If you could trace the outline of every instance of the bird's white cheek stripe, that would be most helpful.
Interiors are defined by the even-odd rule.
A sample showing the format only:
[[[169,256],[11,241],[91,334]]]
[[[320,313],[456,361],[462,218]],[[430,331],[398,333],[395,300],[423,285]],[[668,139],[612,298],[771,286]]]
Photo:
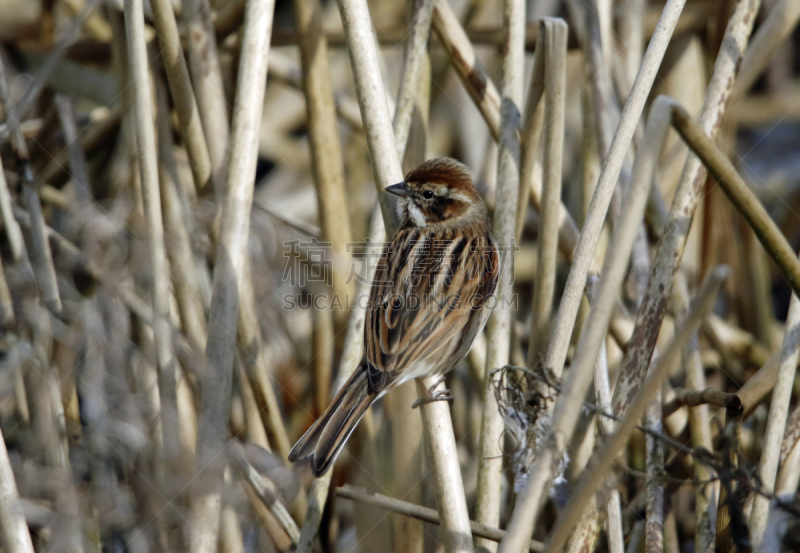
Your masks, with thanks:
[[[422,227],[426,225],[426,218],[418,207],[411,202],[408,202],[408,208],[410,216],[413,221],[417,226]]]

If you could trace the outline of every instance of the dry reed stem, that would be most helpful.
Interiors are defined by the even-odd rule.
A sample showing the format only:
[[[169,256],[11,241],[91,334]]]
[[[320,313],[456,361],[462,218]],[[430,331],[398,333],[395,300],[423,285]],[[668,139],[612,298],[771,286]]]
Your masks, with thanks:
[[[204,310],[204,304],[195,269],[195,256],[191,244],[191,236],[193,229],[188,225],[184,215],[189,210],[182,202],[176,164],[173,153],[172,133],[169,124],[169,109],[164,85],[159,79],[157,86],[158,117],[157,124],[159,157],[161,201],[165,228],[165,241],[170,262],[170,275],[181,321],[181,328],[197,352],[204,352],[206,344],[206,320]]]
[[[39,198],[33,182],[33,174],[26,142],[20,128],[20,120],[9,89],[4,62],[0,58],[0,101],[5,112],[13,148],[20,166],[18,170],[22,180],[24,202],[30,216],[29,236],[30,240],[30,259],[39,293],[44,304],[53,312],[60,312],[62,307],[57,278],[49,243],[46,237],[46,227]]]
[[[372,25],[367,5],[364,0],[338,0],[345,34],[348,38],[348,49],[360,108],[371,159],[374,178],[380,205],[388,235],[392,234],[396,225],[397,217],[384,190],[388,186],[402,181],[404,177],[395,145],[387,99],[384,89]]]
[[[591,458],[587,467],[556,522],[545,545],[545,553],[560,551],[589,497],[594,494],[612,465],[654,395],[660,390],[664,380],[681,354],[692,332],[696,328],[712,307],[718,291],[728,276],[730,270],[722,266],[712,271],[700,289],[686,317],[678,325],[685,331],[677,333],[664,352],[655,363],[642,387],[638,392],[619,424],[615,433]]]
[[[146,293],[151,295],[152,319],[152,338],[154,345],[154,363],[157,374],[157,388],[158,399],[152,401],[152,415],[157,422],[153,431],[162,434],[155,439],[154,475],[160,487],[165,485],[167,472],[178,471],[180,434],[176,400],[176,364],[169,326],[170,291],[169,286],[169,267],[166,257],[161,207],[155,128],[155,115],[153,106],[142,0],[133,0],[125,3],[124,16],[128,50],[130,76],[134,97],[134,126],[140,190],[147,228],[148,249],[152,283]],[[160,510],[159,529],[164,537],[169,531],[170,517],[166,511]]]
[[[622,414],[645,376],[663,318],[664,307],[671,292],[674,275],[680,263],[692,218],[705,178],[705,173],[701,161],[691,154],[687,159],[675,194],[665,232],[657,252],[646,291],[637,313],[634,333],[622,364],[621,372],[614,394],[615,413]],[[713,137],[724,113],[736,71],[747,41],[760,1],[739,2],[729,21],[715,65],[714,72],[706,92],[702,111],[699,120],[704,132]]]
[[[424,21],[416,23],[424,28],[414,27],[406,47],[401,83],[407,81],[416,83],[410,117],[401,117],[398,112],[405,101],[402,96],[408,93],[401,84],[394,119],[394,131],[399,157],[403,160],[404,168],[414,168],[426,160],[428,145],[428,122],[430,114],[431,70],[426,45],[430,30],[430,16],[426,25]],[[392,422],[392,446],[394,458],[392,477],[396,490],[412,503],[421,503],[423,498],[423,429],[421,417],[411,416],[409,421],[409,406],[413,404],[417,396],[415,383],[407,382],[392,392],[389,414]],[[425,540],[424,527],[420,523],[403,516],[394,516],[393,523],[394,553],[423,553]],[[422,15],[418,11],[411,14],[411,25]],[[424,32],[425,39],[420,48],[418,34]]]
[[[597,304],[591,311],[582,331],[570,371],[555,405],[551,407],[552,417],[546,430],[547,435],[541,439],[526,487],[518,497],[509,527],[509,535],[501,545],[500,553],[511,553],[519,551],[523,539],[532,533],[542,499],[549,489],[550,483],[577,422],[579,411],[574,406],[581,402],[592,379],[592,368],[607,330],[618,289],[623,280],[637,228],[641,221],[652,180],[643,178],[629,188],[622,214],[615,227],[605,258]],[[656,122],[666,117],[669,107],[666,100],[658,98],[651,109],[652,126],[657,128],[665,126]],[[552,370],[556,367],[563,367],[564,351],[558,365],[549,364],[545,360],[545,367]],[[548,354],[552,353],[553,345],[560,337],[555,331]],[[558,313],[563,310],[568,297],[566,293]],[[582,294],[574,295],[576,308]],[[621,164],[621,154],[617,154],[617,170]],[[646,55],[643,65],[651,63]],[[611,197],[608,189],[606,204]],[[570,279],[576,271],[574,264]],[[665,12],[670,14],[668,5]],[[651,47],[659,42],[651,42]],[[637,96],[632,92],[631,99]]]
[[[645,437],[647,483],[646,484],[646,514],[645,537],[645,553],[662,553],[664,538],[664,488],[659,479],[664,470],[664,447],[661,441],[648,433]],[[647,428],[659,433],[663,433],[662,408],[663,390],[659,389],[646,407],[645,424]],[[657,354],[653,354],[653,361],[656,362]]]
[[[7,237],[11,253],[11,258],[15,263],[27,258],[27,253],[21,229],[14,215],[12,205],[12,201],[2,162],[0,159],[0,216],[2,219],[3,229]]]
[[[433,26],[448,54],[451,63],[465,88],[483,116],[494,139],[499,141],[500,133],[501,103],[500,95],[493,82],[477,59],[474,49],[458,20],[447,2],[440,2],[434,7]],[[578,241],[579,231],[567,208],[562,203],[559,215],[559,247],[568,260],[572,259],[575,247]],[[541,187],[534,185],[530,188],[529,202],[534,209],[539,211],[541,203]],[[536,130],[536,124],[532,119],[523,136],[529,136]],[[531,162],[529,166],[531,172],[526,174],[530,182],[534,182]],[[532,149],[530,155],[534,155]]]
[[[768,15],[764,21],[760,23],[758,30],[754,33],[742,58],[735,85],[731,95],[734,102],[743,97],[753,85],[777,49],[792,32],[800,20],[800,3],[793,0],[780,0],[771,7]]]
[[[222,472],[217,461],[223,450],[227,432],[227,420],[229,414],[240,290],[244,277],[249,235],[249,223],[258,148],[259,129],[255,126],[261,121],[274,2],[270,0],[250,0],[247,4],[241,46],[240,70],[238,74],[231,138],[230,163],[224,199],[219,207],[221,215],[206,350],[208,369],[201,379],[201,399],[198,429],[198,470],[207,474],[210,482],[203,482],[209,487],[194,496],[190,521],[193,531],[189,546],[191,553],[211,551],[216,548],[219,524],[220,502],[219,496]]]
[[[370,493],[362,489],[351,485],[346,484],[337,488],[334,493],[339,497],[344,498],[374,506],[385,510],[432,524],[440,525],[439,515],[436,510],[425,507],[401,500],[376,493]],[[470,529],[473,536],[485,538],[497,542],[501,540],[506,533],[504,530],[484,525],[470,520]],[[528,551],[539,553],[543,548],[543,543],[531,540]]]
[[[663,416],[668,417],[676,411],[682,406],[691,406],[710,405],[720,408],[731,407],[734,403],[740,404],[737,394],[727,393],[717,389],[707,388],[700,390],[676,388],[672,391],[676,394],[669,402],[663,405]]]
[[[695,491],[695,511],[696,515],[695,536],[695,546],[698,553],[714,553],[715,534],[713,499],[717,496],[718,484],[711,483],[704,486],[698,486]],[[704,402],[688,408],[689,426],[692,447],[702,447],[709,451],[713,451],[713,445],[708,405]],[[694,334],[684,353],[684,361],[686,368],[686,382],[693,392],[704,390],[706,386],[705,373],[700,355],[698,336]],[[687,284],[683,273],[679,271],[676,275],[676,285],[673,292],[677,317],[685,317],[691,303]],[[693,458],[693,473],[698,482],[711,479],[712,474],[708,466]],[[664,418],[668,416],[668,408],[664,405]]]
[[[729,159],[690,117],[682,107],[674,103],[672,110],[672,119],[674,128],[708,170],[734,205],[749,223],[764,248],[781,270],[789,285],[796,294],[800,294],[800,261],[794,253],[786,238],[758,199],[738,173]]]
[[[767,494],[774,491],[785,427],[787,420],[800,347],[800,300],[795,292],[791,298],[786,323],[786,328],[780,353],[780,364],[777,381],[773,390],[763,447],[757,473],[762,488]],[[752,508],[748,523],[752,543],[755,548],[760,545],[763,539],[770,507],[770,500],[760,494],[754,494]]]
[[[536,48],[534,52],[532,72],[524,110],[523,125],[520,134],[520,154],[521,158],[520,181],[517,215],[517,224],[515,238],[519,244],[522,240],[522,235],[525,225],[528,206],[532,190],[536,187],[540,190],[537,195],[541,198],[541,167],[538,167],[539,143],[544,123],[544,104],[541,100],[545,91],[545,57],[544,34],[540,31],[537,36]],[[559,201],[559,210],[562,209]]]
[[[65,136],[69,157],[69,164],[71,176],[76,185],[76,201],[79,206],[84,206],[91,202],[92,197],[85,157],[78,141],[78,134],[71,102],[68,97],[58,93],[54,99],[60,122]]]
[[[555,323],[552,339],[544,365],[559,378],[562,372],[571,334],[584,286],[586,277],[606,214],[629,144],[667,46],[676,22],[684,4],[683,0],[672,0],[666,4],[659,26],[649,45],[633,87],[626,103],[616,132],[600,175],[582,231]]]
[[[170,0],[151,0],[155,28],[169,87],[171,92],[191,170],[197,191],[203,190],[211,179],[211,163],[203,129],[186,62],[172,5]]]
[[[327,43],[322,32],[321,3],[317,0],[293,0],[294,10],[298,30],[309,133],[309,144],[312,156],[312,170],[317,189],[319,218],[323,241],[331,244],[332,264],[332,292],[345,305],[353,287],[346,284],[349,256],[347,246],[351,239],[350,223],[347,206],[343,164],[328,55]],[[337,328],[346,325],[347,310],[342,309],[326,309],[325,313],[335,320]],[[321,382],[330,383],[330,375],[323,375]],[[327,403],[328,397],[326,390],[323,403]]]
[[[230,442],[230,450],[237,469],[242,477],[252,489],[260,501],[266,506],[289,537],[292,544],[296,546],[300,537],[300,530],[280,500],[274,483],[260,474],[247,459],[241,444],[235,440]]]
[[[29,529],[19,503],[20,499],[11,464],[9,459],[4,436],[0,432],[0,530],[2,534],[2,544],[9,553],[34,553]]]
[[[523,0],[505,0],[503,4],[503,24],[505,39],[502,72],[503,79],[496,194],[492,233],[501,251],[496,297],[500,299],[489,316],[486,327],[487,338],[486,375],[509,362],[513,313],[509,301],[513,294],[513,265],[515,253],[520,170],[520,147],[518,133],[524,86],[524,36],[525,4]],[[483,390],[475,516],[477,522],[499,527],[503,458],[500,440],[505,425],[498,406],[491,379],[486,377]],[[560,153],[561,138],[556,139],[556,134],[563,136],[563,130],[557,125],[559,114],[552,114],[556,119],[549,137],[549,158]],[[552,173],[548,175],[548,186],[560,188],[560,154],[558,160],[552,159]],[[557,107],[564,96],[549,98],[560,91],[558,85],[548,85],[548,107]],[[477,538],[475,542],[476,550],[487,553],[496,551],[496,543]],[[558,68],[554,68],[551,79],[558,79]],[[548,44],[555,50],[558,43],[554,40]],[[547,61],[558,59],[554,51]],[[553,218],[551,213],[548,222],[551,226]],[[561,200],[559,194],[554,201]]]
[[[612,474],[609,478],[609,487],[608,498],[605,506],[609,553],[624,553],[623,522],[622,518],[620,493],[618,488],[615,484],[616,479]],[[596,403],[599,409],[609,413],[612,411],[610,381],[608,369],[606,344],[602,342],[594,368],[594,383]],[[651,161],[653,169],[657,160],[653,158],[653,150],[658,150],[657,145],[665,138],[666,130],[666,124],[661,135],[652,137],[645,135],[652,139],[643,143],[650,146],[645,150],[641,150],[638,159]],[[598,439],[605,440],[614,433],[614,421],[609,417],[597,416],[596,420]],[[589,277],[587,284],[587,294],[592,304],[596,305],[598,298],[600,277]],[[651,115],[648,128],[655,127],[657,118]],[[653,180],[651,171],[649,180]]]
[[[540,36],[544,36],[544,66],[545,97],[544,112],[548,115],[545,123],[542,196],[537,244],[537,272],[532,311],[531,338],[533,347],[529,347],[529,363],[536,355],[545,355],[550,338],[550,328],[555,291],[559,222],[559,212],[561,204],[562,174],[562,158],[564,135],[564,123],[566,99],[566,60],[568,27],[563,20],[544,18],[541,23]]]
[[[434,0],[415,0],[410,7],[411,15],[409,22],[410,34],[405,44],[405,53],[393,121],[393,130],[399,157],[402,161],[411,126],[413,110],[423,68],[423,62],[426,55],[434,4]]]
[[[193,75],[192,82],[198,109],[202,123],[211,164],[212,177],[217,198],[223,198],[227,177],[228,147],[230,131],[229,115],[213,24],[211,20],[212,15],[208,0],[184,0],[184,6],[187,21],[187,47],[189,68]]]
[[[435,2],[432,24],[444,47],[448,54],[451,64],[459,76],[467,91],[484,118],[494,139],[499,141],[501,132],[501,108],[502,102],[500,94],[485,69],[479,61],[472,45],[448,2]]]

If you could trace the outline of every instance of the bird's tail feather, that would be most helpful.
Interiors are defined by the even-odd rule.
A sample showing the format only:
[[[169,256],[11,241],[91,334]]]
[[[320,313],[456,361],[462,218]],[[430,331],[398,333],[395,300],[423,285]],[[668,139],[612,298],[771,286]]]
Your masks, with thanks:
[[[315,476],[322,476],[330,466],[368,408],[380,396],[370,388],[367,364],[362,362],[347,382],[339,391],[326,410],[293,447],[289,455],[289,461],[294,462],[310,459]]]

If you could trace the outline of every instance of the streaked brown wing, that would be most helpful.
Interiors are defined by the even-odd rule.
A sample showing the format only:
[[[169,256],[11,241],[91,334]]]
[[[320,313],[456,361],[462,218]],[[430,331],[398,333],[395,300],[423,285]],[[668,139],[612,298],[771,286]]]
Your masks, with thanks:
[[[499,261],[496,245],[487,232],[472,237],[454,233],[433,234],[416,227],[406,227],[399,230],[387,249],[376,270],[365,329],[365,347],[367,360],[382,373],[372,384],[380,389],[402,376],[403,371],[421,361],[437,359],[437,352],[445,355],[451,343],[467,327],[477,327],[474,318],[481,319],[485,305],[496,289]],[[463,338],[471,342],[475,332],[470,332],[471,336]],[[455,364],[459,359],[441,360]]]

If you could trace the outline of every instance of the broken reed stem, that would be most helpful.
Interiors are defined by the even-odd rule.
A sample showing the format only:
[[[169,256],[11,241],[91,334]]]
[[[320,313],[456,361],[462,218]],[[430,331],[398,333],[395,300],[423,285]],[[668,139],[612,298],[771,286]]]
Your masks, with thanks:
[[[414,105],[417,95],[419,80],[422,73],[424,59],[426,55],[434,4],[434,0],[415,0],[410,7],[411,17],[409,22],[410,34],[405,44],[405,54],[401,71],[401,76],[393,121],[393,130],[399,157],[402,161],[409,135]]]
[[[735,404],[740,404],[738,396],[732,393],[727,393],[717,389],[709,388],[699,390],[679,388],[674,389],[675,396],[667,403],[663,404],[663,417],[665,418],[671,415],[682,406],[690,406],[711,405],[715,407],[722,408],[732,407]]]
[[[535,281],[531,328],[531,346],[529,350],[529,363],[540,355],[544,356],[549,342],[553,303],[555,293],[559,222],[559,211],[561,204],[562,174],[562,158],[564,135],[566,80],[566,61],[568,28],[565,21],[558,19],[544,18],[541,22],[540,36],[544,36],[544,74],[545,92],[544,113],[548,114],[545,123],[542,196],[537,244],[537,273]]]
[[[791,298],[780,355],[780,364],[777,381],[773,391],[763,446],[757,473],[762,489],[770,495],[774,491],[784,433],[787,420],[800,347],[800,301],[796,292]],[[770,500],[762,494],[754,494],[749,526],[752,545],[757,548],[763,540],[769,512]]]
[[[219,496],[222,483],[222,467],[212,462],[222,451],[227,434],[227,422],[230,411],[233,366],[239,310],[239,289],[244,278],[251,209],[261,120],[274,6],[273,0],[250,0],[247,4],[241,43],[241,53],[232,126],[229,170],[224,199],[220,206],[220,229],[216,256],[206,351],[208,366],[205,374],[201,376],[201,398],[198,431],[198,468],[207,470],[210,481],[207,488],[194,495],[190,521],[193,529],[189,545],[192,553],[211,551],[216,548],[219,525],[220,501]]]
[[[652,268],[646,291],[638,310],[633,334],[630,345],[622,362],[620,376],[614,392],[614,412],[621,415],[634,394],[645,377],[664,314],[662,306],[666,304],[671,292],[675,273],[682,257],[691,222],[705,179],[705,172],[699,158],[690,154],[685,163],[670,211],[665,233],[661,240]],[[727,26],[711,80],[707,89],[699,121],[704,132],[713,138],[722,118],[738,64],[744,50],[760,1],[756,0],[752,2],[739,2]]]
[[[30,240],[30,259],[39,293],[45,305],[54,312],[59,313],[62,308],[56,273],[50,248],[46,235],[46,227],[38,194],[33,181],[33,174],[27,145],[20,127],[20,120],[9,89],[4,63],[0,58],[0,101],[5,113],[13,148],[19,165],[18,170],[22,183],[24,203],[30,216],[29,236]]]
[[[795,294],[800,294],[800,261],[786,238],[758,199],[738,173],[730,160],[703,131],[699,124],[695,123],[683,108],[675,104],[672,111],[673,126],[697,157],[716,180],[730,200],[748,222],[765,249],[781,270]]]
[[[620,422],[614,435],[606,441],[590,460],[567,504],[561,512],[545,546],[545,553],[553,553],[561,550],[590,496],[596,493],[597,488],[602,482],[652,398],[661,388],[664,380],[681,354],[691,334],[711,309],[717,293],[729,274],[727,267],[720,266],[710,273],[697,295],[687,316],[678,326],[685,331],[677,333],[657,361]]]
[[[171,0],[151,0],[155,28],[169,87],[173,100],[196,189],[203,191],[211,178],[211,163],[200,117],[185,59]]]
[[[520,154],[521,158],[520,179],[520,185],[517,214],[517,223],[515,237],[518,243],[521,243],[531,191],[534,187],[538,187],[538,197],[541,198],[541,190],[542,184],[538,168],[539,143],[544,122],[544,106],[541,100],[545,91],[545,78],[546,62],[545,58],[544,33],[540,31],[537,36],[536,48],[534,52],[532,72],[524,112],[523,124],[520,134]],[[559,201],[559,211],[561,206]]]
[[[230,445],[230,450],[235,464],[241,476],[253,490],[263,504],[267,507],[289,537],[293,545],[297,546],[300,536],[299,529],[280,500],[275,484],[270,480],[262,476],[247,459],[242,446],[237,440],[231,440]]]
[[[351,230],[347,205],[343,162],[328,53],[327,42],[322,31],[322,6],[319,0],[293,0],[294,12],[298,30],[308,122],[312,168],[318,196],[318,207],[322,241],[330,243],[332,258],[332,291],[343,305],[347,305],[347,300],[353,287],[346,284],[350,256],[347,251],[347,245],[351,240]],[[336,328],[344,328],[348,314],[346,310],[329,308],[316,315],[333,317]],[[330,382],[330,374],[323,378],[326,384]],[[326,393],[323,401],[329,401]]]
[[[185,0],[183,4],[188,22],[186,30],[187,38],[188,64],[193,76],[192,80],[197,107],[205,134],[205,138],[211,165],[212,177],[217,198],[223,198],[226,179],[228,157],[227,152],[230,131],[229,110],[226,98],[213,24],[211,20],[211,10],[208,0]]]
[[[339,497],[363,503],[432,524],[440,525],[439,515],[436,510],[376,493],[371,493],[351,485],[346,484],[337,488],[334,493]],[[473,536],[484,538],[497,542],[501,540],[506,533],[504,530],[484,525],[470,520],[470,529]],[[528,551],[537,553],[543,550],[543,544],[531,539]]]
[[[496,296],[500,300],[489,315],[486,328],[487,336],[486,375],[496,368],[506,365],[509,361],[512,332],[513,311],[510,303],[513,293],[513,262],[515,253],[520,170],[520,146],[518,136],[520,124],[520,110],[523,100],[524,76],[525,0],[505,0],[503,4],[503,27],[505,35],[504,54],[502,64],[503,81],[497,177],[496,201],[493,219],[492,233],[500,249],[500,263]],[[504,426],[491,379],[486,377],[482,394],[482,407],[475,519],[480,523],[499,527],[503,461],[503,454],[499,437],[503,432]],[[554,145],[556,134],[564,132],[554,125],[550,137],[549,157],[560,153],[560,144]],[[560,188],[560,156],[547,185]],[[494,552],[497,545],[477,537],[474,548]],[[551,99],[550,107],[557,107],[563,97]],[[548,87],[549,92],[558,93],[558,85]],[[558,186],[552,182],[557,170]],[[558,43],[553,41],[551,45],[555,48]],[[552,77],[557,78],[557,68]],[[558,114],[552,114],[558,121]]]
[[[779,0],[771,9],[765,20],[761,22],[758,29],[753,35],[743,55],[732,94],[732,99],[735,103],[748,92],[764,69],[774,53],[794,29],[800,20],[800,4],[794,0]]]
[[[636,179],[629,188],[621,216],[616,225],[606,253],[597,303],[591,311],[582,331],[570,371],[552,410],[552,416],[546,429],[547,435],[541,439],[526,487],[519,495],[508,527],[509,535],[501,544],[500,553],[516,553],[532,533],[543,497],[547,493],[555,471],[576,425],[580,411],[574,407],[583,400],[592,379],[592,369],[607,331],[618,290],[624,278],[636,231],[641,221],[652,181],[652,171],[649,178]],[[669,105],[665,99],[657,98],[652,107],[648,126],[652,129],[648,136],[659,137],[657,130],[666,133],[666,124],[662,121],[668,117]],[[655,140],[646,143],[657,145],[649,170],[643,160],[642,176],[654,169],[661,141]],[[550,349],[559,337],[554,333]],[[567,299],[562,299],[560,313]],[[545,367],[550,369],[554,366],[546,363]],[[582,293],[575,296],[579,301]]]

